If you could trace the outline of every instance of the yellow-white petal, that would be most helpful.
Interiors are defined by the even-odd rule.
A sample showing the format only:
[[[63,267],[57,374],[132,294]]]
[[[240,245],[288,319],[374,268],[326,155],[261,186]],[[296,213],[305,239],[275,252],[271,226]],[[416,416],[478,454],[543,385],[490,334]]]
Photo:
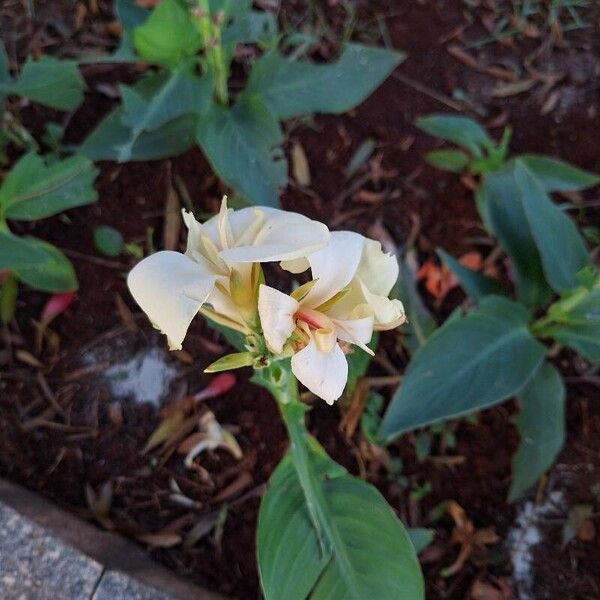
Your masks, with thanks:
[[[135,266],[129,274],[127,281],[130,290],[134,298],[156,328],[167,335],[170,350],[180,349],[192,319],[213,290],[215,281],[214,277],[191,259],[184,255],[173,251],[162,251],[145,258]]]
[[[299,307],[299,303],[291,297],[271,287],[261,284],[259,288],[258,306],[258,310],[262,328],[267,345],[270,350],[276,354],[282,353],[284,345],[296,327],[294,316]]]
[[[373,316],[369,315],[361,318],[345,320],[332,319],[336,329],[337,337],[341,340],[357,345],[370,354],[374,353],[366,346],[371,340],[374,328],[374,321]]]
[[[220,256],[229,263],[287,261],[292,260],[306,256],[324,247],[329,241],[329,230],[325,225],[299,214],[265,207],[256,207],[256,209],[244,209],[240,211],[235,211],[230,220],[235,240],[242,239],[247,243],[221,251]],[[235,237],[238,223],[235,217],[246,210],[256,210],[264,212],[264,221],[251,242],[241,231],[240,237]]]
[[[311,308],[317,307],[346,287],[352,280],[357,270],[362,254],[364,239],[361,235],[353,232],[342,231],[331,233],[329,244],[323,249],[307,256],[311,267],[312,279],[317,281],[304,300],[302,304]]]
[[[366,304],[373,313],[375,322],[375,328],[380,330],[391,329],[400,325],[406,321],[406,317],[403,305],[401,301],[396,299],[390,299],[386,297],[371,293],[365,284],[359,280]]]
[[[399,272],[399,267],[397,259],[394,255],[383,252],[380,242],[368,238],[364,238],[364,248],[360,263],[356,274],[371,293],[381,296],[388,296],[397,280]]]
[[[321,352],[311,335],[311,339],[306,347],[292,356],[291,363],[292,371],[298,380],[313,393],[331,405],[341,396],[347,383],[348,373],[348,364],[345,356],[337,342],[329,352]]]
[[[302,257],[296,259],[283,261],[279,264],[282,269],[294,274],[299,274],[304,272],[310,268],[310,263],[306,257]]]

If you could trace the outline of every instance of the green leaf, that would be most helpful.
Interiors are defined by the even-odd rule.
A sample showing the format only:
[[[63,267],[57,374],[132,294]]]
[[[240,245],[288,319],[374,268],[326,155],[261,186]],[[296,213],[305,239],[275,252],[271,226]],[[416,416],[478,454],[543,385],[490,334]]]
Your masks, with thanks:
[[[183,60],[196,54],[201,46],[201,37],[192,20],[188,9],[178,0],[160,0],[159,3],[142,25],[135,28],[133,34],[134,47],[141,58],[149,62],[169,68],[176,68]]]
[[[124,30],[131,30],[143,24],[151,12],[140,6],[133,0],[115,0],[115,12]]]
[[[277,21],[271,12],[251,10],[247,14],[234,18],[233,22],[226,27],[222,34],[222,41],[223,45],[251,44],[260,42],[265,43],[273,39],[277,36]]]
[[[41,253],[44,258],[34,264],[14,268],[13,272],[17,278],[31,287],[43,291],[52,293],[77,290],[78,285],[74,270],[69,260],[56,248],[47,242],[34,238],[20,238],[20,240],[28,249]]]
[[[561,321],[545,329],[544,334],[561,344],[572,348],[589,361],[594,362],[600,361],[600,286],[591,290],[579,289],[556,304],[562,309],[567,301],[570,305],[567,311],[558,314],[554,304],[549,310],[550,315],[556,314],[557,320]],[[576,302],[572,302],[571,298],[577,294]]]
[[[457,278],[468,296],[477,301],[483,297],[489,295],[504,295],[503,289],[499,282],[462,265],[450,255],[440,248],[435,251],[444,263]]]
[[[323,555],[291,457],[286,455],[274,472],[260,508],[257,535],[258,562],[262,587],[266,599],[304,600],[309,597],[313,600],[337,598],[360,600],[371,598],[381,600],[420,600],[424,598],[423,582],[415,552],[405,529],[377,490],[363,481],[349,475],[335,463],[313,442],[310,448],[311,467],[320,486],[324,506],[320,507],[329,516],[325,532],[329,550]]]
[[[48,217],[77,206],[82,206],[94,202],[98,197],[93,185],[98,172],[89,160],[80,156],[75,156],[56,162],[49,166],[45,164],[43,159],[34,153],[30,153],[21,158],[11,170],[0,188],[0,214],[9,219],[31,221]]]
[[[552,288],[559,293],[577,286],[577,273],[590,263],[586,246],[573,221],[554,204],[536,178],[518,158],[514,166],[515,179],[519,192],[518,199],[523,207],[527,222],[540,256],[545,277]]]
[[[340,114],[349,110],[362,102],[380,85],[403,59],[403,54],[380,48],[348,43],[338,61],[332,64],[318,65],[303,61],[293,61],[283,56],[275,50],[269,52],[254,63],[244,94],[248,96],[259,96],[273,116],[281,120],[316,112]]]
[[[541,259],[520,198],[522,193],[515,179],[514,164],[511,160],[503,169],[486,173],[477,194],[478,208],[484,222],[489,231],[497,237],[502,247],[510,259],[518,300],[530,306],[541,306],[547,303],[553,295],[545,277]]]
[[[195,75],[189,65],[185,65],[169,73],[158,74],[147,78],[133,87],[120,86],[123,104],[122,125],[130,128],[130,135],[126,142],[118,147],[117,161],[124,162],[130,160],[137,142],[145,132],[154,131],[183,115],[205,112],[208,108],[212,91],[212,78],[207,75],[200,78]]]
[[[209,365],[204,370],[205,373],[214,373],[236,369],[253,365],[253,357],[252,353],[245,351],[247,352],[242,352],[234,353],[223,356]]]
[[[386,413],[380,429],[380,435],[389,440],[406,431],[442,420],[454,418],[501,402],[520,392],[538,368],[545,353],[545,347],[531,336],[527,328],[530,313],[522,306],[503,297],[489,296],[482,299],[479,307],[462,318],[455,318],[446,323],[432,335],[411,361]]]
[[[461,151],[455,150],[436,150],[426,154],[425,159],[427,163],[439,169],[456,173],[462,173],[466,168],[470,161],[470,159],[466,154]]]
[[[564,444],[565,436],[565,388],[561,375],[551,364],[546,362],[540,368],[535,375],[519,395],[521,411],[514,420],[522,439],[512,461],[512,481],[508,497],[510,502],[515,501],[540,478],[553,463]]]
[[[435,137],[452,142],[466,149],[478,158],[483,157],[482,148],[487,148],[491,146],[493,142],[485,130],[476,122],[468,117],[439,115],[433,115],[417,119],[416,126],[423,131]]]
[[[38,60],[28,59],[23,67],[20,77],[14,82],[3,82],[0,78],[0,93],[23,96],[33,101],[58,110],[73,110],[82,102],[85,83],[79,72],[75,61],[67,60],[59,60],[51,56],[44,56]]]
[[[576,191],[591,187],[600,183],[600,178],[596,175],[578,168],[563,161],[558,159],[542,155],[532,154],[526,154],[518,157],[519,161],[524,164],[540,183],[546,192],[565,191]]]
[[[110,257],[115,257],[121,254],[124,248],[124,242],[123,237],[117,229],[109,226],[99,226],[94,229],[93,235],[94,247],[101,253]]]
[[[407,528],[407,532],[418,555],[429,546],[435,537],[435,531],[432,529],[417,527],[415,528]]]
[[[28,243],[22,238],[18,237],[7,231],[0,231],[0,270],[7,270],[11,271],[23,267],[31,267],[47,259],[46,253],[35,246]]]
[[[427,339],[437,328],[436,322],[424,304],[416,286],[416,275],[417,267],[415,250],[411,249],[399,260],[400,274],[392,296],[400,299],[403,303],[407,317],[407,321],[400,330],[403,336],[403,345],[412,353],[416,352],[425,343]]]
[[[273,206],[278,206],[280,189],[287,183],[287,163],[279,146],[283,140],[282,131],[277,121],[257,98],[242,97],[230,110],[213,103],[207,114],[199,119],[197,131],[197,140],[215,171],[223,181],[248,198],[252,203]]]
[[[129,152],[129,161],[150,161],[178,155],[184,152],[193,145],[196,120],[196,115],[183,115],[152,131],[140,133]],[[123,107],[118,107],[103,120],[97,126],[79,148],[79,153],[93,160],[116,160],[124,146],[129,144],[132,133],[130,128],[122,124]]]

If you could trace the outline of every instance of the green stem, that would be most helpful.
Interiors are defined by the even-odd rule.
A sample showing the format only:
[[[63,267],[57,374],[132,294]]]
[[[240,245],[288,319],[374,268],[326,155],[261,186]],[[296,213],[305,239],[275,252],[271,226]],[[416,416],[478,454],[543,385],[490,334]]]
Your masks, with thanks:
[[[229,102],[228,89],[228,66],[224,58],[221,39],[221,23],[213,20],[208,0],[197,0],[197,4],[200,11],[201,15],[195,19],[203,41],[207,59],[211,70],[214,83],[214,88],[216,100],[223,106],[227,106]]]
[[[289,435],[291,443],[290,447],[292,460],[305,497],[308,510],[317,535],[323,556],[328,556],[330,552],[329,545],[326,541],[331,539],[329,528],[329,517],[324,511],[326,504],[321,485],[313,469],[309,455],[308,434],[305,425],[305,415],[307,408],[299,399],[297,381],[289,369],[282,367],[280,362],[258,372],[255,381],[268,389],[277,401],[281,415]]]

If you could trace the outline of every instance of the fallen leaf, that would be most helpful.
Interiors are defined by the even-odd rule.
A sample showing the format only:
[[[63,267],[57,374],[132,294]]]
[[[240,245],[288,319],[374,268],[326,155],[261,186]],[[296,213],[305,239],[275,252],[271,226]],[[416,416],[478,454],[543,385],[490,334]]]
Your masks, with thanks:
[[[184,418],[183,412],[177,411],[164,419],[151,435],[143,449],[141,454],[144,455],[153,449],[159,446],[169,439],[174,432],[182,425]]]
[[[181,226],[181,205],[179,197],[172,184],[169,181],[169,186],[167,192],[167,197],[165,202],[164,215],[163,242],[164,249],[173,251],[178,249]]]
[[[454,575],[459,572],[476,549],[483,549],[488,545],[493,545],[499,542],[499,538],[492,528],[488,528],[476,529],[472,522],[468,519],[464,510],[456,501],[449,501],[446,506],[446,510],[453,520],[455,524],[453,532],[450,540],[452,544],[460,545],[460,551],[455,561],[441,572],[442,577],[448,577]]]

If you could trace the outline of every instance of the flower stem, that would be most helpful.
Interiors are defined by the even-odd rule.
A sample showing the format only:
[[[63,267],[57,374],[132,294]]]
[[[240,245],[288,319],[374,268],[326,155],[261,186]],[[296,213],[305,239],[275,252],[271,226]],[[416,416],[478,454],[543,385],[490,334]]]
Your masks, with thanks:
[[[306,500],[307,507],[324,557],[330,554],[329,544],[325,542],[324,532],[327,539],[329,518],[326,512],[326,504],[321,485],[314,470],[309,454],[309,446],[308,433],[305,426],[305,415],[307,408],[299,399],[297,381],[289,368],[284,368],[281,362],[260,371],[256,371],[255,382],[267,388],[277,401],[281,415],[291,440],[290,453],[295,469]]]

